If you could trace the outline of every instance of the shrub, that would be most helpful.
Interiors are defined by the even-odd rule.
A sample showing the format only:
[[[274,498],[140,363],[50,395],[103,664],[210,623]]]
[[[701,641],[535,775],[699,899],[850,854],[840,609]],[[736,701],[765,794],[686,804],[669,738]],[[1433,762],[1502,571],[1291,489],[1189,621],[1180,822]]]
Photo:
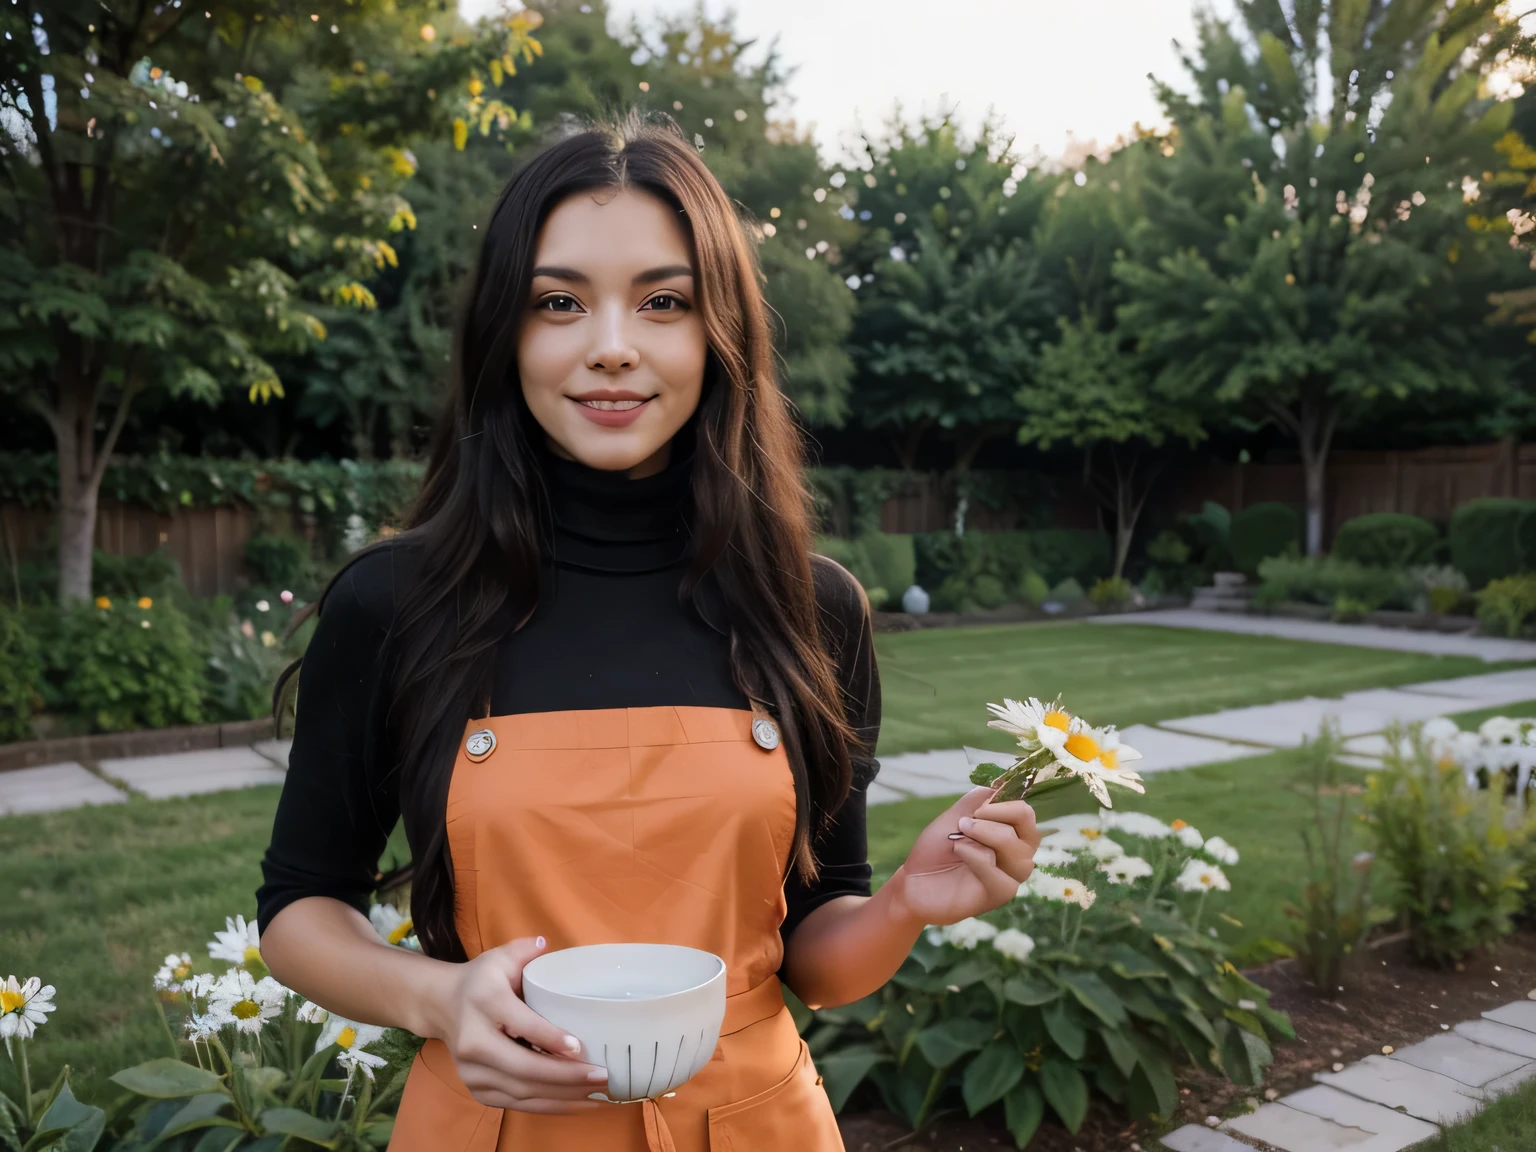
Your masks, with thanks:
[[[1074,579],[1069,578],[1054,587],[1049,594],[1048,600],[1070,605],[1079,603],[1086,599],[1086,594],[1081,584]]]
[[[1424,562],[1431,557],[1439,538],[1439,533],[1434,524],[1422,518],[1408,514],[1383,512],[1354,517],[1342,525],[1334,541],[1332,552],[1335,557],[1374,567],[1389,568],[1407,568]]]
[[[1348,595],[1339,595],[1333,606],[1333,617],[1336,622],[1347,623],[1358,623],[1379,606],[1374,602],[1355,598]]]
[[[971,1116],[1001,1101],[1009,1130],[1019,1148],[1029,1144],[1049,1106],[1072,1132],[1081,1126],[1095,1091],[1137,1116],[1173,1117],[1178,1097],[1174,1066],[1185,1061],[1241,1084],[1257,1084],[1271,1059],[1271,1036],[1292,1034],[1286,1018],[1268,1008],[1268,994],[1227,964],[1223,945],[1199,927],[1208,888],[1227,884],[1216,861],[1236,855],[1224,844],[1208,856],[1196,853],[1168,827],[1148,816],[1128,815],[1134,827],[1108,822],[1103,827],[1135,857],[1102,858],[1121,847],[1102,834],[1099,817],[1065,817],[1041,854],[1037,874],[1017,899],[982,918],[926,931],[888,985],[869,997],[840,1008],[801,1013],[799,1022],[838,1111],[862,1082],[869,1081],[889,1108],[917,1128],[937,1113],[963,1107]]]
[[[849,571],[864,589],[873,608],[880,608],[888,597],[893,595],[888,587],[881,585],[863,541],[826,536],[815,538],[815,551],[837,562]]]
[[[1208,500],[1203,506],[1201,512],[1187,517],[1181,522],[1180,529],[1192,543],[1192,558],[1206,573],[1230,569],[1236,564],[1231,549],[1232,515],[1226,508]]]
[[[1485,632],[1506,637],[1516,637],[1530,634],[1536,626],[1536,573],[1526,573],[1493,580],[1477,595],[1479,619]]]
[[[276,587],[292,587],[301,582],[309,561],[308,545],[298,537],[258,533],[249,540],[246,547],[246,562],[248,570],[257,582]]]
[[[161,595],[169,586],[179,583],[179,573],[175,561],[167,554],[160,550],[140,556],[119,556],[95,550],[93,554],[92,583],[94,595],[115,598],[134,598]]]
[[[858,538],[867,557],[872,576],[876,584],[888,593],[890,599],[898,601],[900,597],[915,581],[915,555],[912,535],[871,532]]]
[[[1181,532],[1173,529],[1164,529],[1147,545],[1146,554],[1151,564],[1147,579],[1143,583],[1143,590],[1150,596],[1166,592],[1185,595],[1204,582],[1208,574],[1200,565],[1192,562],[1193,547]]]
[[[1253,504],[1232,516],[1230,528],[1230,548],[1234,564],[1238,570],[1251,575],[1256,574],[1263,560],[1298,552],[1301,535],[1300,517],[1289,505],[1273,502]]]
[[[1466,577],[1455,568],[1444,565],[1426,565],[1410,570],[1409,575],[1422,597],[1422,610],[1440,614],[1457,612],[1469,600],[1469,586]]]
[[[39,643],[29,631],[24,613],[0,605],[0,742],[27,740],[34,736],[30,721],[34,712],[42,702],[37,690],[43,681],[43,666]]]
[[[197,723],[203,720],[201,694],[206,652],[184,614],[168,600],[115,601],[103,596],[94,603],[74,605],[64,622],[59,665],[63,680],[62,691],[73,710],[85,716],[96,731],[114,731]]]
[[[953,575],[944,579],[931,594],[931,610],[941,612],[971,613],[979,607],[973,593],[972,582],[962,575]]]
[[[1111,543],[1108,534],[1094,530],[1061,528],[1038,529],[1027,534],[1032,555],[1032,564],[1049,583],[1056,584],[1070,579],[1082,584],[1091,584],[1110,573],[1112,568]]]
[[[1071,578],[1090,584],[1109,572],[1111,565],[1109,537],[1099,531],[1072,529],[1042,529],[991,532],[970,530],[961,538],[949,532],[919,534],[913,537],[915,581],[925,588],[939,587],[951,577],[959,577],[968,588],[980,574],[995,576],[1009,590],[1019,589],[1027,571],[1038,571],[1049,585]]]
[[[1536,502],[1505,498],[1480,498],[1469,502],[1456,509],[1451,518],[1450,537],[1452,564],[1465,574],[1474,589],[1480,589],[1490,581],[1515,574],[1536,566]]]
[[[1024,574],[1019,585],[1019,596],[1022,601],[1038,608],[1049,596],[1050,588],[1043,576],[1033,569],[1029,569]]]
[[[1370,776],[1365,793],[1365,814],[1377,855],[1388,861],[1395,879],[1394,908],[1408,921],[1414,950],[1422,958],[1443,965],[1512,931],[1512,918],[1522,906],[1521,857],[1527,833],[1521,826],[1509,827],[1504,788],[1477,789],[1454,760],[1440,756],[1419,725],[1407,730],[1389,728],[1382,770]]]
[[[1259,573],[1262,582],[1255,599],[1259,604],[1270,605],[1285,601],[1298,601],[1336,607],[1341,600],[1348,600],[1350,609],[1362,612],[1390,606],[1409,607],[1414,596],[1414,585],[1406,574],[1327,557],[1273,557],[1261,563]]]
[[[1007,591],[1002,582],[998,577],[989,573],[982,573],[975,578],[971,591],[972,597],[982,609],[995,609],[1003,605],[1007,599]]]
[[[1096,607],[1105,610],[1116,610],[1125,607],[1132,600],[1133,590],[1131,584],[1125,578],[1106,578],[1096,582],[1088,597]]]

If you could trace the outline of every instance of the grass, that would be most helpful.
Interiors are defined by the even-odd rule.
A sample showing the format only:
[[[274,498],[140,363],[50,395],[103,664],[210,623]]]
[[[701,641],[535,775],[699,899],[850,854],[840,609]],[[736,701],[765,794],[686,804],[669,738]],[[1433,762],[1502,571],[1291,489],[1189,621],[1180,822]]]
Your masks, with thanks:
[[[1502,667],[1463,657],[1447,657],[1141,625],[1103,625],[1065,622],[937,629],[876,636],[883,695],[883,722],[878,751],[883,755],[962,746],[1006,748],[1007,737],[986,728],[985,703],[1003,696],[1062,696],[1071,710],[1094,721],[1126,727],[1230,708],[1494,671]]]
[[[148,984],[162,957],[173,950],[199,955],[227,914],[252,911],[278,790],[272,787],[164,801],[137,799],[115,806],[0,819],[0,872],[5,878],[0,974],[37,975],[58,987],[58,1008],[31,1051],[40,1079],[68,1061],[85,1096],[121,1067],[170,1051]],[[937,630],[877,637],[885,698],[881,754],[986,742],[984,702],[1008,695],[1058,693],[1093,720],[1127,725],[1234,706],[1487,671],[1481,662],[1158,628],[1065,623]],[[1243,850],[1229,907],[1245,928],[1223,928],[1241,948],[1258,955],[1283,926],[1281,908],[1301,852],[1295,829],[1304,812],[1304,797],[1289,786],[1300,765],[1296,753],[1282,753],[1160,776],[1139,807],[1165,818],[1181,817],[1209,834],[1222,834]],[[895,870],[917,832],[950,801],[924,798],[870,810],[871,858],[879,878]],[[1058,804],[1042,806],[1042,816],[1066,811]]]
[[[1438,1139],[1416,1146],[1416,1152],[1528,1152],[1536,1143],[1536,1080],[1528,1082],[1494,1101],[1472,1119],[1443,1131]]]

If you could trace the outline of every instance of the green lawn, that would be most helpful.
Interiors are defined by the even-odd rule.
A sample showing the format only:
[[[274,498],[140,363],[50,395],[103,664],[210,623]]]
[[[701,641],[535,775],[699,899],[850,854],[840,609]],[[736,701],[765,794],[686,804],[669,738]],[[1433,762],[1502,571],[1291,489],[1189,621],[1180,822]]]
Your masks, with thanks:
[[[1494,1101],[1482,1112],[1470,1120],[1445,1131],[1439,1138],[1417,1146],[1414,1152],[1527,1152],[1536,1146],[1536,1081],[1529,1081],[1520,1087]]]
[[[161,958],[172,949],[199,955],[226,915],[251,912],[278,790],[261,788],[171,801],[136,800],[109,807],[0,819],[0,876],[4,876],[0,974],[37,975],[58,987],[58,1010],[40,1033],[33,1054],[44,1076],[67,1060],[87,1091],[116,1069],[167,1049],[148,983]],[[880,753],[988,742],[984,702],[1010,696],[1059,692],[1095,722],[1141,723],[1223,707],[1488,671],[1480,662],[1143,627],[1065,623],[942,630],[878,637],[885,707]],[[1251,954],[1281,929],[1280,908],[1296,870],[1303,798],[1288,787],[1297,765],[1294,753],[1158,776],[1140,806],[1165,818],[1182,817],[1208,834],[1223,834],[1243,851],[1229,908],[1246,926],[1228,931]],[[948,801],[915,800],[870,810],[871,856],[881,878],[895,868],[919,828]],[[1047,804],[1044,816],[1065,810]]]
[[[881,755],[962,746],[1006,748],[1009,738],[986,728],[986,702],[1026,696],[1063,697],[1070,709],[1097,724],[1113,723],[1122,727],[1243,706],[1493,671],[1505,666],[1459,657],[1444,657],[1141,625],[1103,625],[1065,622],[937,629],[876,636],[883,697]]]

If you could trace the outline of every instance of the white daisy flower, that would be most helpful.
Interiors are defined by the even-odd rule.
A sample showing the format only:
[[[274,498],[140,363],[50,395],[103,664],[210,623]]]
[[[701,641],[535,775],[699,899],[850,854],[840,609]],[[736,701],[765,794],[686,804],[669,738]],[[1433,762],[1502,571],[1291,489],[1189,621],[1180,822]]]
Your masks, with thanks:
[[[258,980],[244,969],[234,968],[220,976],[209,995],[209,1015],[220,1018],[243,1032],[259,1033],[264,1023],[280,1014],[289,994],[288,990],[270,976]]]
[[[1117,883],[1130,884],[1139,879],[1153,875],[1154,869],[1150,862],[1139,856],[1123,855],[1102,862],[1099,869]]]
[[[941,936],[945,942],[959,948],[971,950],[979,943],[992,940],[998,933],[998,929],[990,923],[971,917],[941,928]]]
[[[1174,827],[1176,835],[1181,844],[1192,850],[1199,850],[1203,845],[1204,839],[1197,829],[1192,826],[1176,820]]]
[[[326,1023],[330,1015],[327,1010],[306,999],[296,1013],[296,1017],[300,1022],[311,1023]]]
[[[1088,854],[1098,861],[1109,861],[1125,854],[1125,849],[1120,845],[1107,837],[1101,836],[1088,843]]]
[[[207,944],[208,952],[211,958],[239,965],[245,964],[253,960],[260,961],[258,925],[255,921],[248,923],[243,916],[238,915],[232,918],[226,918],[226,930],[215,934],[215,939]]]
[[[1112,807],[1112,800],[1107,785],[1112,784],[1140,793],[1144,792],[1141,776],[1121,767],[1122,762],[1140,759],[1140,753],[1121,743],[1113,728],[1095,729],[1084,726],[1066,735],[1055,744],[1047,743],[1060,765],[1068,772],[1080,779],[1103,807]]]
[[[1076,727],[1080,727],[1082,722],[1055,704],[1046,704],[1032,697],[1023,702],[1006,698],[1003,705],[990,704],[986,705],[996,718],[988,722],[988,726],[1016,736],[1021,747],[1032,750],[1042,745],[1051,746]]]
[[[1046,841],[1036,851],[1033,857],[1034,865],[1039,868],[1065,867],[1074,864],[1077,858],[1075,853],[1065,848],[1056,846]]]
[[[223,1014],[211,1013],[193,1013],[188,1018],[185,1025],[186,1038],[193,1041],[205,1041],[217,1034],[222,1026],[234,1023],[234,1019]]]
[[[1421,731],[1424,740],[1432,742],[1448,743],[1452,741],[1460,734],[1461,730],[1455,722],[1445,717],[1436,717],[1424,722]]]
[[[362,1024],[331,1014],[317,1041],[316,1048],[318,1052],[335,1043],[342,1049],[337,1062],[349,1071],[360,1070],[372,1081],[375,1069],[383,1067],[388,1063],[385,1059],[364,1051],[366,1047],[383,1037],[385,1029],[378,1026]]]
[[[173,953],[166,956],[160,968],[155,974],[153,985],[156,990],[172,993],[182,992],[184,984],[192,975],[192,963],[190,954],[186,953],[177,954]]]
[[[1484,721],[1477,732],[1483,741],[1490,744],[1517,744],[1525,741],[1525,727],[1520,720],[1502,716],[1496,716]]]
[[[991,946],[999,953],[1022,964],[1027,962],[1036,945],[1031,936],[1017,929],[1009,928],[1001,931],[991,941]]]
[[[1070,836],[1080,836],[1084,828],[1091,828],[1096,831],[1101,830],[1102,824],[1099,812],[1072,814],[1053,818],[1039,822],[1037,826],[1043,832],[1055,832],[1059,834],[1048,839],[1058,841]]]
[[[382,940],[392,945],[410,947],[414,944],[413,929],[413,920],[392,905],[384,904],[373,904],[369,910],[369,919]]]
[[[1219,863],[1228,866],[1237,864],[1240,858],[1238,851],[1220,836],[1213,836],[1205,841],[1202,849],[1206,854]]]
[[[1173,829],[1164,822],[1144,813],[1104,811],[1100,815],[1101,823],[1106,829],[1115,830],[1146,839],[1165,839],[1173,834]]]
[[[342,1052],[338,1057],[338,1064],[347,1070],[349,1075],[354,1071],[361,1071],[371,1082],[374,1078],[374,1071],[387,1065],[387,1060],[381,1057],[363,1050],[360,1045]]]
[[[941,945],[945,942],[941,927],[936,926],[929,926],[924,930],[924,935],[930,944],[937,946]]]
[[[1085,910],[1091,907],[1097,895],[1080,881],[1037,871],[1033,872],[1020,891],[1021,896],[1026,889],[1033,896],[1054,902],[1076,904]]]
[[[56,1006],[52,1001],[55,994],[55,987],[42,985],[40,978],[33,976],[21,984],[14,975],[9,975],[4,982],[0,982],[0,1038],[19,1037],[24,1040],[32,1038],[37,1027],[47,1022],[47,1014],[56,1010]]]
[[[1190,859],[1174,883],[1180,890],[1188,892],[1230,891],[1230,882],[1219,866],[1197,859]]]

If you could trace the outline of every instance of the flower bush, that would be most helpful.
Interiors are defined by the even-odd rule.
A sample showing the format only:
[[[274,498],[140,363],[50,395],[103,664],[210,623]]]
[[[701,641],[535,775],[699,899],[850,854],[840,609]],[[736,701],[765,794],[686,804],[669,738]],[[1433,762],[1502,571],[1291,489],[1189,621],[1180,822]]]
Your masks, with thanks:
[[[1477,596],[1477,615],[1484,631],[1493,635],[1516,637],[1529,635],[1536,626],[1536,573],[1523,573],[1491,581]]]
[[[1292,1034],[1287,1018],[1268,1007],[1268,993],[1242,976],[1226,959],[1224,947],[1203,924],[1215,911],[1208,901],[1231,887],[1221,865],[1237,862],[1237,851],[1219,837],[1205,838],[1188,825],[1169,825],[1142,813],[1104,812],[1043,822],[1049,834],[1036,857],[1036,871],[1011,903],[989,914],[926,932],[886,988],[851,1005],[803,1014],[802,1027],[837,1110],[866,1082],[890,1109],[917,1127],[942,1110],[964,1108],[971,1116],[1001,1102],[1008,1129],[1021,1149],[1031,1140],[1048,1107],[1074,1132],[1082,1124],[1095,1091],[1137,1116],[1172,1117],[1177,1103],[1175,1067],[1185,1061],[1241,1084],[1257,1084],[1271,1057],[1271,1039]]]
[[[0,604],[0,741],[29,739],[32,735],[31,717],[43,704],[38,688],[43,679],[43,665],[40,645],[29,630],[23,617],[26,610],[16,610]]]
[[[306,1001],[273,979],[261,961],[255,925],[236,915],[207,945],[209,959],[226,964],[222,972],[199,971],[190,953],[169,954],[152,980],[155,994],[181,1058],[157,1058],[115,1073],[110,1081],[128,1093],[107,1110],[79,1102],[71,1091],[67,1065],[47,1092],[33,1091],[25,1045],[53,1009],[55,990],[35,977],[21,983],[13,975],[0,984],[0,1031],[11,1059],[11,1083],[0,1080],[0,1143],[14,1149],[88,1152],[109,1146],[116,1152],[201,1152],[205,1150],[265,1152],[298,1143],[357,1152],[386,1148],[393,1126],[392,1114],[419,1042],[408,1034],[339,1018]],[[370,915],[385,940],[400,946],[415,946],[409,923],[393,909],[376,905]]]
[[[101,595],[93,603],[76,605],[62,618],[62,643],[50,653],[64,697],[100,732],[199,723],[204,719],[201,681],[206,654],[185,613],[168,601],[157,601],[147,596],[132,600],[117,600]]]
[[[1396,880],[1394,907],[1408,922],[1415,951],[1423,959],[1444,965],[1511,931],[1526,886],[1520,872],[1531,839],[1522,803],[1509,801],[1503,780],[1510,767],[1532,762],[1527,730],[1512,722],[1490,720],[1479,734],[1463,734],[1450,720],[1440,719],[1406,729],[1390,729],[1382,770],[1370,775],[1365,794],[1365,814],[1378,856],[1389,862]]]

